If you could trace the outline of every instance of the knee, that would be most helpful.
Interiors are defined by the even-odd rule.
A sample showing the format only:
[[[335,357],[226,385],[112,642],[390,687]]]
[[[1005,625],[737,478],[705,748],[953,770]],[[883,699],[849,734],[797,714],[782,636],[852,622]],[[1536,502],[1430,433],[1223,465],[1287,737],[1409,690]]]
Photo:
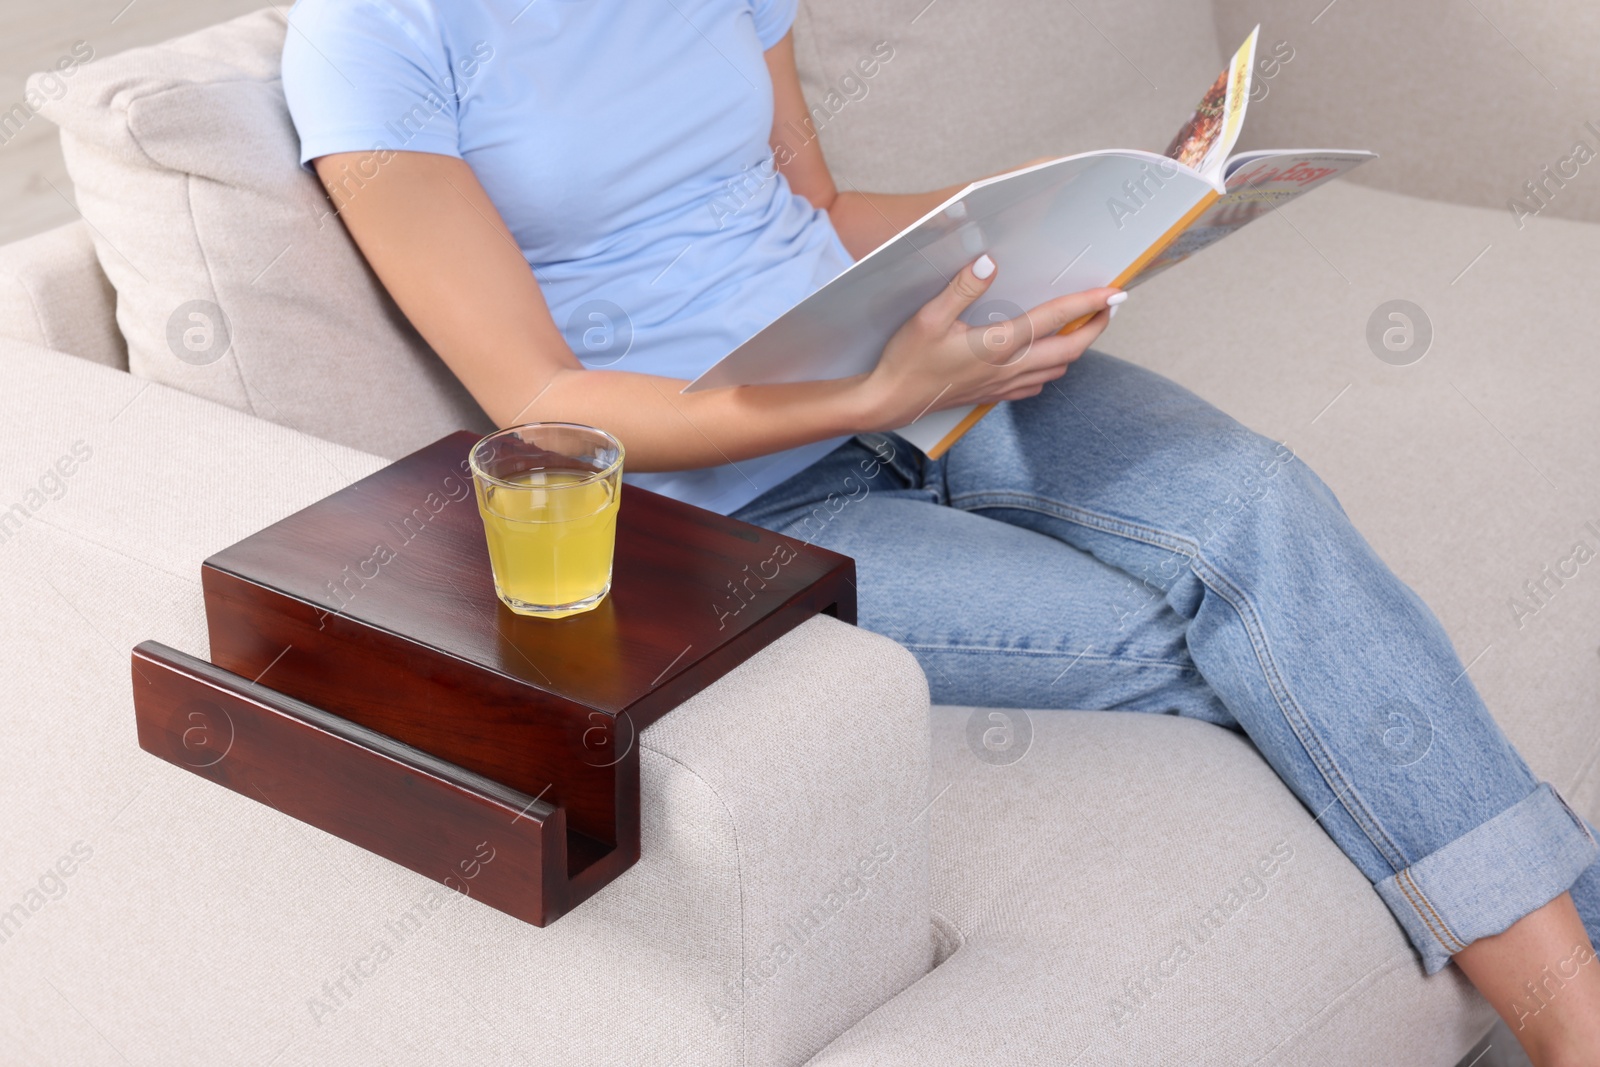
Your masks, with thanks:
[[[1202,551],[1234,532],[1315,520],[1325,508],[1340,509],[1335,497],[1286,442],[1275,441],[1237,425],[1231,431],[1210,436],[1203,442],[1189,443],[1186,482],[1197,490],[1192,510],[1193,534]]]
[[[1264,499],[1275,486],[1308,471],[1288,442],[1279,442],[1238,425],[1233,432],[1220,435],[1213,447],[1200,452],[1212,463],[1223,482],[1223,486],[1250,500]]]

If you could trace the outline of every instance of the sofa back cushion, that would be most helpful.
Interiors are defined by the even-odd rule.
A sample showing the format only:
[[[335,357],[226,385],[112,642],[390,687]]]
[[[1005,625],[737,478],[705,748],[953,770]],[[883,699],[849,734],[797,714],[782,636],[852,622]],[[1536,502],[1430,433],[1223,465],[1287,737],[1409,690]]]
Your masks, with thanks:
[[[1223,67],[1210,0],[1163,0],[1157,3],[1129,3],[1124,0],[968,0],[803,0],[795,31],[797,59],[819,137],[840,189],[913,191],[962,182],[1042,156],[1117,147],[1163,150]]]
[[[281,91],[278,63],[287,26],[277,10],[265,9],[185,37],[85,65],[67,93],[44,111],[61,129],[64,154],[103,269],[117,291],[117,322],[127,341],[130,372],[333,441],[389,457],[402,454],[459,428],[487,429],[487,418],[391,302],[334,214],[316,178],[298,165],[298,142]]]
[[[1364,9],[1359,3],[1331,6],[1312,24],[1298,6],[1265,5],[1256,0],[1216,0],[1217,19],[1222,37],[1262,24],[1261,46],[1289,57],[1250,112],[1249,141],[1264,146],[1317,144],[1376,150],[1381,162],[1355,170],[1350,181],[1407,194],[1499,209],[1508,225],[1521,232],[1529,214],[1600,222],[1600,184],[1589,161],[1600,142],[1600,5],[1574,0],[1530,6],[1460,3],[1455,0],[1412,0]],[[1528,181],[1544,186],[1538,197],[1529,196]]]

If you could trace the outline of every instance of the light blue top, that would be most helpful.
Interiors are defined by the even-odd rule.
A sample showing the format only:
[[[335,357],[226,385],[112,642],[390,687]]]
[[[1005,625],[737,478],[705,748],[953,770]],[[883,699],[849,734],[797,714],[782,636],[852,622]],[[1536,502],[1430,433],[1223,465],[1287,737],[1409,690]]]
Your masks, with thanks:
[[[455,156],[468,162],[514,235],[565,338],[584,365],[691,379],[852,262],[826,215],[794,192],[773,164],[773,93],[763,53],[789,30],[796,0],[299,0],[292,10],[283,57],[284,87],[305,162],[330,153],[407,150]],[[727,514],[833,449],[839,438],[747,461],[697,471],[628,475],[627,481]],[[358,196],[361,175],[352,173],[343,196]]]

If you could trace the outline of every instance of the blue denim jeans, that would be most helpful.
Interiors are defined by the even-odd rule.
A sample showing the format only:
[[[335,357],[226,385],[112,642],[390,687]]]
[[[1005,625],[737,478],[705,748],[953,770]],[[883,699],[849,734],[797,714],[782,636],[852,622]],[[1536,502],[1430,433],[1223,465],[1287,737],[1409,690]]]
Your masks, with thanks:
[[[1549,785],[1538,781],[1493,721],[1437,619],[1371,550],[1323,482],[1284,445],[1256,435],[1172,381],[1092,350],[1036,398],[1000,405],[936,462],[894,435],[862,434],[734,513],[737,517],[852,556],[858,564],[859,624],[901,642],[920,659],[937,703],[1037,709],[1112,709],[1191,716],[1243,732],[1376,889],[1434,973],[1459,951],[1571,889],[1591,936],[1600,941],[1600,871],[1594,834]]]

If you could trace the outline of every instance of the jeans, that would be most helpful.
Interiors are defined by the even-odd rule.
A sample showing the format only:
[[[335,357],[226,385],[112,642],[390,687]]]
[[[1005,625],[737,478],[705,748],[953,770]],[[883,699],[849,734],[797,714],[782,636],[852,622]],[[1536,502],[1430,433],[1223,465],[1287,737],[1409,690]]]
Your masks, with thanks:
[[[861,434],[735,512],[740,518],[856,558],[860,625],[901,642],[919,658],[937,703],[1037,709],[1083,708],[1186,715],[1242,731],[1376,889],[1434,974],[1472,940],[1495,933],[1569,889],[1592,937],[1600,941],[1600,871],[1594,834],[1549,785],[1538,781],[1493,721],[1437,619],[1367,546],[1327,486],[1284,445],[1259,436],[1176,384],[1130,364],[1091,350],[1037,397],[999,405],[940,459],[931,461],[894,434]]]

